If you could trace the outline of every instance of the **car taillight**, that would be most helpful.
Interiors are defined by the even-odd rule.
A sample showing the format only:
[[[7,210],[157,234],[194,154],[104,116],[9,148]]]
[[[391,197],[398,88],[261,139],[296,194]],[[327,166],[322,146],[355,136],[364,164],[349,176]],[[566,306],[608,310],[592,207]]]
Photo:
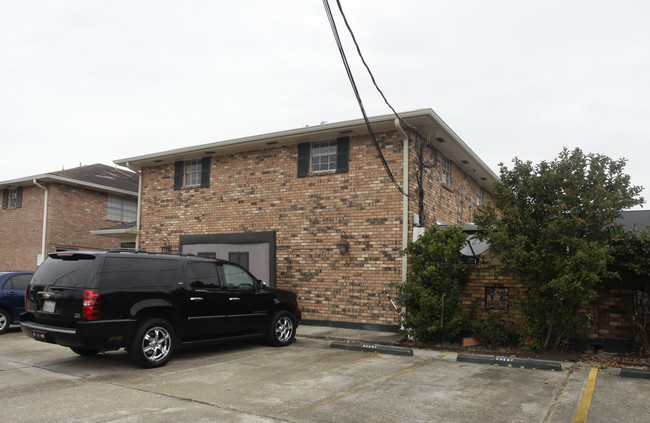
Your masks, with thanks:
[[[91,321],[100,319],[100,310],[99,289],[85,289],[83,292],[83,300],[82,317],[84,321]]]

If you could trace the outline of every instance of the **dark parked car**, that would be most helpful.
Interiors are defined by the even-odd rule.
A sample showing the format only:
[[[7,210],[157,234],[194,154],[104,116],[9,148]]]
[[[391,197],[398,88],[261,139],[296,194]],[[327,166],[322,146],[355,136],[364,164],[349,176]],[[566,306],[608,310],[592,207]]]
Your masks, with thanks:
[[[33,339],[69,347],[77,354],[89,357],[103,350],[126,348],[130,359],[142,368],[158,367],[167,363],[178,345],[189,345],[262,336],[273,346],[286,346],[292,342],[301,317],[296,294],[289,291],[270,288],[236,263],[196,256],[135,252],[87,252],[71,251],[54,253],[35,271],[25,298],[26,310],[21,317],[21,330]]]
[[[24,311],[25,297],[25,290],[34,272],[0,272],[0,334],[5,333],[9,328],[11,324],[18,324],[20,314]]]

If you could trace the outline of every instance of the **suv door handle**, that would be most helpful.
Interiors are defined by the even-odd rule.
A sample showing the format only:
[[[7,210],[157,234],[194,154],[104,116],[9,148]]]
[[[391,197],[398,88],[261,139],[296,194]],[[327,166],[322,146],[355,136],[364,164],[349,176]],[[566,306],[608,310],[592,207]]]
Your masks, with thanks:
[[[229,300],[232,301],[239,301],[242,300],[238,297],[230,297]]]
[[[203,298],[201,297],[191,297],[190,300],[194,302],[198,302],[203,301]]]

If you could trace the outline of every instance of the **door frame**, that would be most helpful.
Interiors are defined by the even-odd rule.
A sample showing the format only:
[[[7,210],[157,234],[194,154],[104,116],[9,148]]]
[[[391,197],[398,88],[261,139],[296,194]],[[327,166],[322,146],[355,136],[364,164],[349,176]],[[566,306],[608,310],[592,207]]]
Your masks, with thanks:
[[[269,272],[269,280],[265,282],[271,287],[276,287],[276,231],[266,231],[264,232],[254,232],[234,233],[212,234],[188,235],[181,235],[179,239],[179,249],[182,253],[185,245],[201,244],[268,244]]]

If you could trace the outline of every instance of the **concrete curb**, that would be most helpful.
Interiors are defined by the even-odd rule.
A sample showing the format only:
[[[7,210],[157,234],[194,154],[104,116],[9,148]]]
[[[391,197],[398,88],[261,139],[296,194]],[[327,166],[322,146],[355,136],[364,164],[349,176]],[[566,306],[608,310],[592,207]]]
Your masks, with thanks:
[[[335,341],[331,343],[330,348],[335,348],[354,351],[375,352],[384,354],[388,354],[402,356],[413,356],[413,351],[412,349],[396,347],[381,345],[361,344],[357,343],[349,343]]]
[[[463,354],[458,354],[457,361],[462,362],[466,362],[479,364],[500,365],[498,366],[512,367],[541,370],[561,371],[562,367],[560,363],[556,362],[537,360],[520,359],[516,358],[497,357]]]
[[[650,370],[646,370],[629,368],[622,368],[620,372],[620,377],[650,379]]]

